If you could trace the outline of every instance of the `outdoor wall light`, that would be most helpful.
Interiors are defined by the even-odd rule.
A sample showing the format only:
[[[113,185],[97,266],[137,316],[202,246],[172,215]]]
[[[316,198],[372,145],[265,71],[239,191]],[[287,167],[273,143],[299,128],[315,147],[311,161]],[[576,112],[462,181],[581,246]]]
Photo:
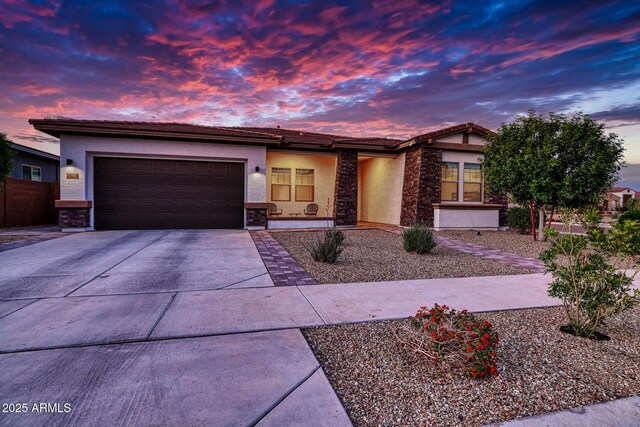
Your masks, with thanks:
[[[66,159],[66,164],[67,166],[71,166],[73,164],[73,160],[71,159]]]
[[[260,171],[260,167],[259,166],[255,166],[255,172],[259,172]]]

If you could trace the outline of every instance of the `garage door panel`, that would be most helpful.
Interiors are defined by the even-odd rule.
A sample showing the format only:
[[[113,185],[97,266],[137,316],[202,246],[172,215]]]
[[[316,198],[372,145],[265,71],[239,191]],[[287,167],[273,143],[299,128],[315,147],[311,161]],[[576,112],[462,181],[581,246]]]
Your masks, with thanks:
[[[197,162],[193,161],[110,158],[96,158],[94,165],[94,191],[95,225],[97,229],[189,228],[242,228],[244,213],[244,165],[240,163],[208,162]]]

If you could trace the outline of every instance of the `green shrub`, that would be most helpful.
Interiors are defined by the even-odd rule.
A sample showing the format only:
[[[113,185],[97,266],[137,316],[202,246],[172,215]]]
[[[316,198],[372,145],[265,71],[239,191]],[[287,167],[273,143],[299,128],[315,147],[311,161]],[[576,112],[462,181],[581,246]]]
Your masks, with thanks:
[[[552,247],[540,255],[553,279],[549,286],[549,295],[561,299],[568,324],[562,329],[579,336],[596,337],[598,327],[605,324],[606,318],[626,310],[640,302],[640,291],[632,289],[633,278],[640,272],[640,221],[629,220],[612,224],[614,228],[607,233],[598,226],[599,218],[589,218],[587,214],[582,214],[582,224],[586,231],[586,235],[560,234],[555,230],[550,229],[545,232],[552,239]],[[625,270],[631,271],[631,276],[625,275]]]
[[[530,209],[527,207],[513,207],[508,209],[507,214],[507,218],[509,226],[513,229],[517,230],[518,233],[523,234],[530,234],[532,230],[531,229],[531,218]],[[536,224],[538,224],[539,216],[539,212],[537,209],[535,213],[535,218]]]
[[[416,224],[402,233],[404,249],[408,252],[415,252],[419,254],[426,254],[431,252],[438,244],[435,235],[431,229],[424,225]]]
[[[636,210],[640,209],[640,202],[639,204],[638,199],[635,198],[633,199],[629,199],[624,202],[624,205],[619,208],[618,211],[622,213],[625,212]]]
[[[636,221],[640,221],[640,209],[630,209],[618,217],[618,222],[622,223],[629,220]]]
[[[326,263],[335,263],[338,259],[344,249],[344,244],[345,236],[343,232],[335,227],[324,231],[322,238],[316,237],[316,240],[311,248],[307,248],[314,261]]]

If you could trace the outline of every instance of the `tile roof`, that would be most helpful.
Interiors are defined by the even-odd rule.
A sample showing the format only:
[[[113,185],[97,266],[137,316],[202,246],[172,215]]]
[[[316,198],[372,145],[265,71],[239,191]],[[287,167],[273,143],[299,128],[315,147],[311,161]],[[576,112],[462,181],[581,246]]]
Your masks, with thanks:
[[[306,146],[325,149],[338,147],[355,145],[366,148],[387,150],[401,148],[402,142],[423,142],[433,138],[461,132],[466,130],[487,134],[492,131],[473,123],[466,123],[426,133],[404,141],[399,139],[376,137],[362,137],[348,136],[273,127],[234,127],[210,126],[184,123],[166,122],[125,121],[101,120],[82,120],[66,118],[47,118],[45,119],[30,119],[29,122],[37,129],[50,135],[57,137],[65,133],[105,135],[129,135],[145,137],[180,138],[186,138],[202,140],[211,140],[222,139],[233,142],[234,137],[241,138],[246,141],[283,146]]]
[[[636,191],[628,187],[612,187],[609,191],[609,192],[614,193],[628,191],[626,190]]]
[[[279,136],[262,132],[258,132],[227,127],[218,127],[184,123],[168,122],[123,121],[103,120],[88,120],[68,119],[32,119],[28,121],[37,128],[39,124],[60,125],[71,125],[76,129],[80,131],[83,129],[98,129],[118,131],[126,130],[133,131],[151,131],[188,134],[207,136],[223,136],[254,137],[279,140]],[[59,134],[53,136],[59,137]]]

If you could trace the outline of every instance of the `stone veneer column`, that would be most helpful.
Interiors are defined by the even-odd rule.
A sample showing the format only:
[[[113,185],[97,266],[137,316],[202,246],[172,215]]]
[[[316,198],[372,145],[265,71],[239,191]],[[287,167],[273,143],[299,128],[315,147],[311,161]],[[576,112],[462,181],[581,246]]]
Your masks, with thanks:
[[[508,193],[503,193],[489,194],[485,189],[485,193],[484,204],[498,204],[502,205],[499,211],[499,226],[502,227],[507,226]]]
[[[334,209],[335,225],[356,225],[357,221],[358,160],[358,155],[356,150],[351,150],[344,149],[338,150],[334,199]]]
[[[58,210],[58,224],[62,230],[71,230],[86,229],[90,227],[90,212],[92,205],[92,201],[84,200],[55,200],[55,206]]]
[[[406,153],[400,225],[409,226],[419,222],[430,226],[434,225],[434,214],[433,203],[440,203],[441,193],[441,176],[442,150],[425,146],[410,148]]]
[[[261,227],[266,228],[267,224],[267,203],[262,203],[249,202],[245,203],[246,215],[246,227]]]

